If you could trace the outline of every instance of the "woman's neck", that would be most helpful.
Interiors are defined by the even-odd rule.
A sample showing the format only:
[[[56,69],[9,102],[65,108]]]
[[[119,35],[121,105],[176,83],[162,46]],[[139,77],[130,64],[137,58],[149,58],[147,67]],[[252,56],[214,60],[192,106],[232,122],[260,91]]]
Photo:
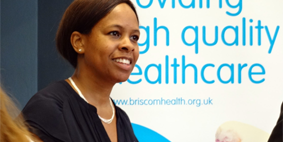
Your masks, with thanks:
[[[89,104],[91,104],[97,107],[102,107],[108,105],[109,105],[109,100],[110,94],[114,85],[113,83],[111,84],[103,80],[98,77],[95,77],[86,73],[76,70],[73,75],[72,78],[76,85],[79,89]]]

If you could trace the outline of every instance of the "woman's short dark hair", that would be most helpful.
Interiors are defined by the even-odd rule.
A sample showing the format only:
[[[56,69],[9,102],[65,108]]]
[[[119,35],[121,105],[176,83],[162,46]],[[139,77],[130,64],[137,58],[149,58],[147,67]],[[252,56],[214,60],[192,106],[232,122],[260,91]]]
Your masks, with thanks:
[[[118,5],[122,3],[125,3],[129,5],[136,15],[138,20],[138,18],[137,13],[134,6],[130,0],[74,0],[66,10],[62,18],[57,32],[56,39],[56,43],[57,49],[62,56],[71,63],[71,64],[75,69],[77,65],[77,55],[78,55],[73,48],[70,41],[71,34],[75,31],[77,31],[81,33],[82,34],[89,34],[94,26],[113,9]]]

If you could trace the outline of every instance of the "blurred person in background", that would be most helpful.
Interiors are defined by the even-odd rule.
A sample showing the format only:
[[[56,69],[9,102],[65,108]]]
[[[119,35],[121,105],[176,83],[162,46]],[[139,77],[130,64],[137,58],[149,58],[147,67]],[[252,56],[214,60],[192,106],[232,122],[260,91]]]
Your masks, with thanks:
[[[283,142],[283,102],[281,105],[281,112],[278,120],[276,125],[273,130],[268,141],[269,142]]]
[[[28,129],[27,125],[25,125],[23,118],[20,114],[20,112],[14,103],[1,87],[0,88],[0,142],[37,142],[41,141],[28,131]]]

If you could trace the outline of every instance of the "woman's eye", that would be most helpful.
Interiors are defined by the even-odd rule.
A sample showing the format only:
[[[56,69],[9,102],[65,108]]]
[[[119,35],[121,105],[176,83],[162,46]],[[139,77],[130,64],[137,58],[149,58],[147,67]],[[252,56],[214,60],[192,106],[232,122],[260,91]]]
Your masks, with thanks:
[[[115,36],[119,37],[120,35],[120,33],[116,31],[113,31],[109,33],[111,36]]]
[[[138,41],[139,37],[140,36],[133,35],[135,36],[131,36],[131,40],[136,41]]]

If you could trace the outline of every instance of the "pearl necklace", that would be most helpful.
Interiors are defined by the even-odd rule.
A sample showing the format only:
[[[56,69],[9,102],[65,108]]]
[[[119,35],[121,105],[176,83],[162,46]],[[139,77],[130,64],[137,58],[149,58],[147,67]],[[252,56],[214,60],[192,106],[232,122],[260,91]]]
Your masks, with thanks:
[[[112,109],[112,113],[113,113],[111,118],[109,119],[105,119],[101,117],[98,115],[99,118],[104,122],[108,124],[109,124],[113,121],[115,114],[115,110],[112,103],[111,99],[109,97],[110,104]],[[76,90],[81,98],[84,99],[88,104],[88,102],[82,94],[81,92],[74,82],[71,77],[67,78],[69,79],[73,86]]]

